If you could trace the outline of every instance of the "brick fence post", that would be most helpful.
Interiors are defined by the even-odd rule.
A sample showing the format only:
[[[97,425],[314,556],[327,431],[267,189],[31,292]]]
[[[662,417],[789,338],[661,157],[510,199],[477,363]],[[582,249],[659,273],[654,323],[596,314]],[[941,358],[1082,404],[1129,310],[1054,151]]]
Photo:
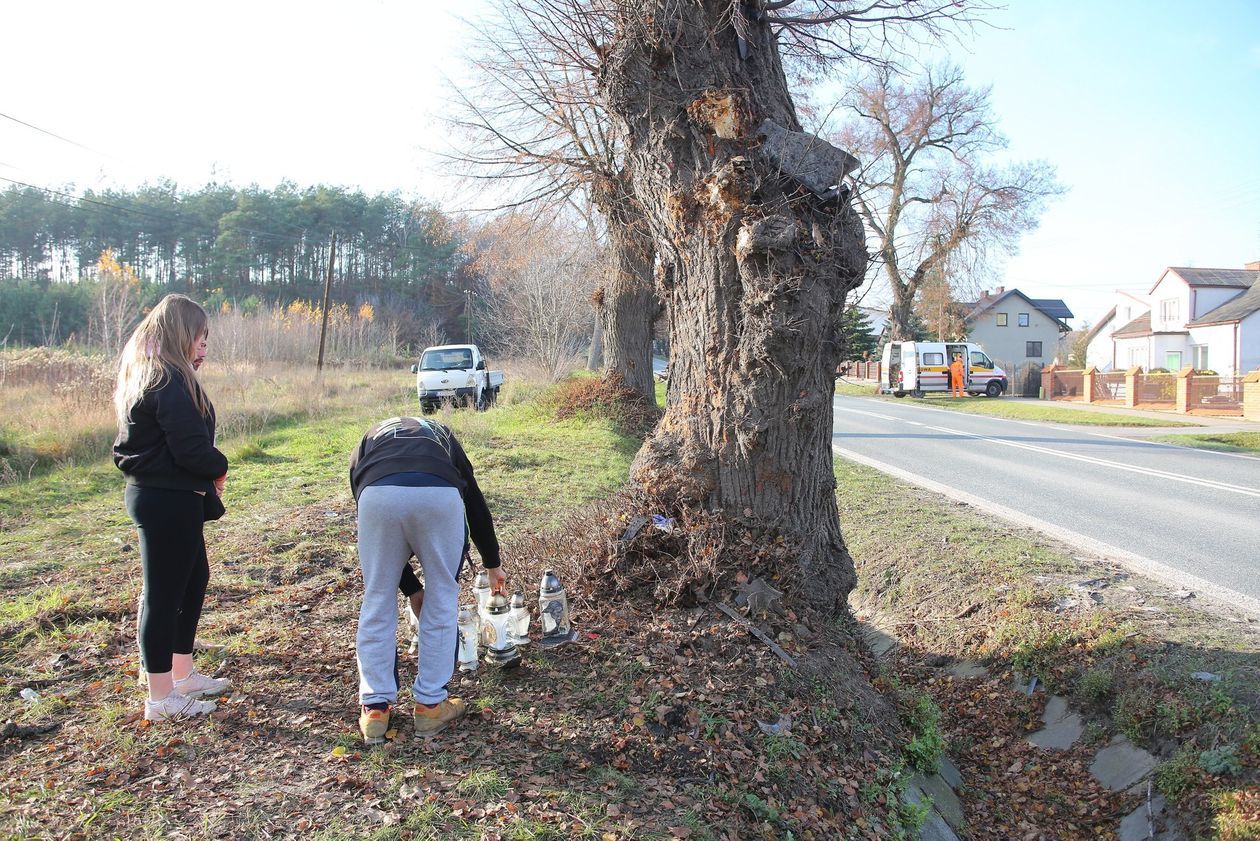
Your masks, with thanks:
[[[1243,380],[1243,415],[1248,420],[1260,421],[1260,368],[1247,373]]]
[[[1094,377],[1097,371],[1096,366],[1091,365],[1085,368],[1082,375],[1082,401],[1085,403],[1092,403],[1094,390],[1093,385]]]
[[[1041,399],[1052,400],[1054,392],[1053,384],[1054,382],[1054,372],[1056,368],[1055,363],[1051,364],[1043,368],[1041,372],[1041,378],[1040,395]]]
[[[1194,376],[1193,366],[1184,366],[1177,374],[1175,391],[1176,411],[1180,413],[1189,413],[1191,409],[1190,400],[1191,388]]]
[[[1126,407],[1134,407],[1138,405],[1137,394],[1137,380],[1142,371],[1141,366],[1136,366],[1125,371],[1125,376],[1126,394],[1125,403]]]

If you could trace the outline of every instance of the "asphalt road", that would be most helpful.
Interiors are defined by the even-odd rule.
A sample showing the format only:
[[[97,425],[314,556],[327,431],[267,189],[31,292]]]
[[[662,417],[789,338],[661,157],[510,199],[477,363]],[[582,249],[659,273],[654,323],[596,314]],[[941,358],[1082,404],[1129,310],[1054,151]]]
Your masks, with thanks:
[[[1179,587],[1220,599],[1252,612],[1260,612],[1260,459],[1150,443],[1096,428],[1009,420],[931,408],[930,401],[898,401],[836,396],[833,445],[840,456],[859,461],[993,513],[996,518],[1025,524]]]

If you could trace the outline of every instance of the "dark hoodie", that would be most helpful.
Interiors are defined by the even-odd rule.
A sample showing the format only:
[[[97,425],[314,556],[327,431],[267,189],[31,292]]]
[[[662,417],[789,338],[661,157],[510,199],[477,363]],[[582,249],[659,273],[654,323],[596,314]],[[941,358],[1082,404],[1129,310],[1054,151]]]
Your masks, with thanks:
[[[113,447],[114,464],[125,474],[128,483],[144,487],[213,492],[213,480],[227,474],[228,460],[214,445],[215,415],[212,405],[208,416],[203,416],[186,388],[184,374],[167,366],[165,381],[159,388],[150,388],[131,410],[129,420],[120,430]]]
[[[392,474],[414,472],[431,474],[446,480],[460,491],[464,501],[469,532],[480,553],[485,568],[495,568],[501,565],[498,543],[489,509],[476,481],[471,463],[450,430],[442,424],[412,417],[395,417],[379,423],[367,432],[350,458],[350,482],[352,493],[357,501],[363,489]]]

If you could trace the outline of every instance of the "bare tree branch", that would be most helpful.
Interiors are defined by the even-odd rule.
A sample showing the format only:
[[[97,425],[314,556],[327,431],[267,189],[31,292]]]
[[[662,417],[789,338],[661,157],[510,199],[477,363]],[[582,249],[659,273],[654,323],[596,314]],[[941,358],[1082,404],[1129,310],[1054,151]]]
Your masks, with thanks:
[[[922,285],[936,275],[957,289],[992,269],[993,257],[1013,253],[1022,234],[1035,228],[1044,202],[1061,191],[1051,166],[1042,162],[992,163],[1006,143],[990,110],[988,89],[968,87],[958,68],[931,68],[913,82],[903,83],[889,68],[881,67],[850,88],[847,101],[854,118],[839,134],[838,141],[865,162],[852,177],[858,211],[874,240],[879,272],[886,277],[893,298],[892,319],[894,338],[909,338],[912,304]]]

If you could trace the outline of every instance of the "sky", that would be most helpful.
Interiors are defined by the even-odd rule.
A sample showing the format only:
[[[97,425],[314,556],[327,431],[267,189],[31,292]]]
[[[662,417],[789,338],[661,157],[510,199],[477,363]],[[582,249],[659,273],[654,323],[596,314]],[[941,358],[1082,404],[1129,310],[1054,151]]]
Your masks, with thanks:
[[[478,207],[477,196],[445,175],[439,153],[453,142],[441,120],[448,77],[459,77],[467,21],[481,14],[481,0],[360,0],[356,3],[224,0],[214,4],[92,0],[9,3],[3,14],[6,33],[0,67],[0,177],[54,189],[129,188],[168,177],[190,191],[212,180],[237,184],[322,183],[429,198],[451,209]],[[1163,0],[1009,0],[1009,7],[986,14],[985,23],[934,51],[930,57],[958,63],[973,86],[988,86],[1012,158],[1049,160],[1066,189],[991,282],[1041,298],[1063,298],[1076,315],[1074,326],[1095,321],[1110,307],[1116,288],[1146,293],[1169,265],[1237,268],[1260,257],[1260,1],[1208,0],[1191,5]],[[887,296],[874,288],[867,303]]]

